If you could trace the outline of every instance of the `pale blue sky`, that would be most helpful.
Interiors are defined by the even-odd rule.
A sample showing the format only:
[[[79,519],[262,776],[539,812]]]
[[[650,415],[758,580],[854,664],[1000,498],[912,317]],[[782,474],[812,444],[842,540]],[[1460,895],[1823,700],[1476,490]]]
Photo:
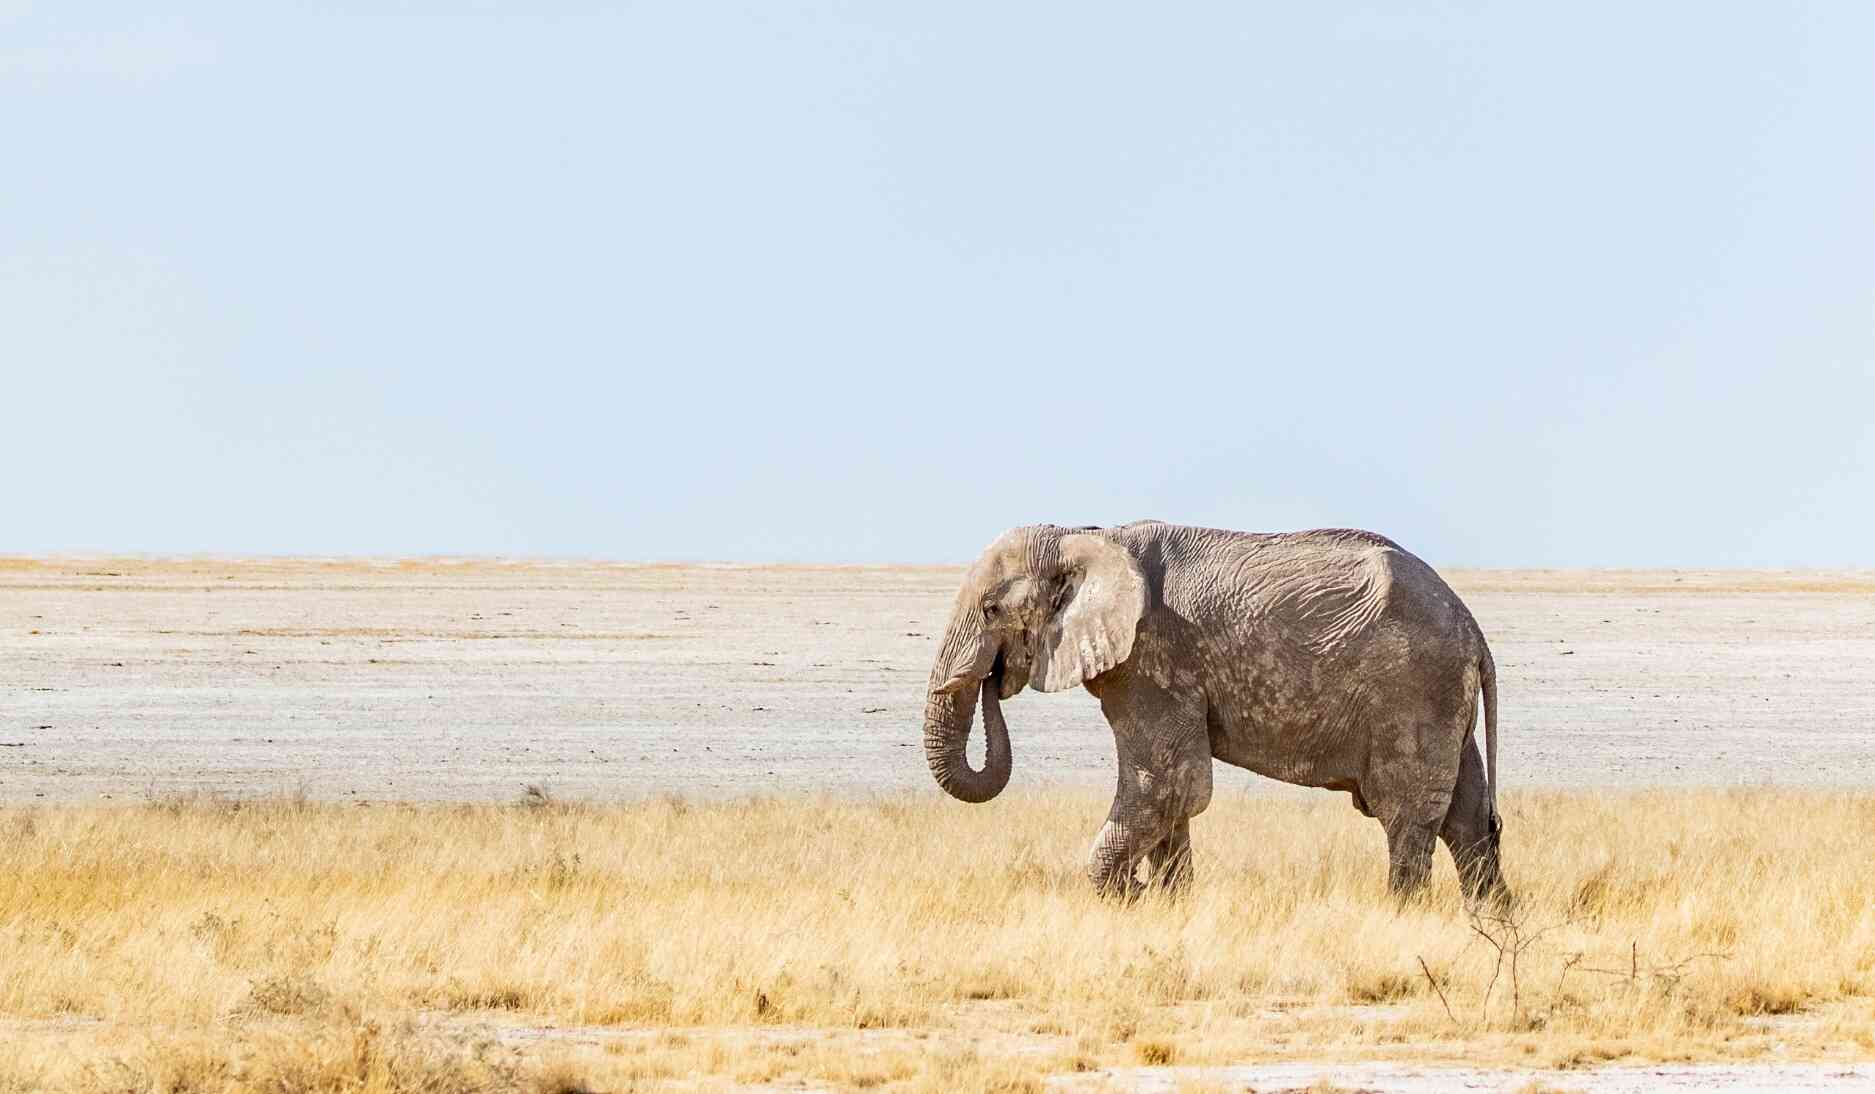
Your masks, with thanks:
[[[1111,523],[1144,516],[1259,530],[1348,523],[1388,533],[1439,565],[1874,566],[1875,553],[1875,4],[1262,5],[922,4],[199,4],[152,16],[149,4],[0,3],[0,452],[8,486],[0,552],[445,553],[837,561],[959,561],[1012,523]]]

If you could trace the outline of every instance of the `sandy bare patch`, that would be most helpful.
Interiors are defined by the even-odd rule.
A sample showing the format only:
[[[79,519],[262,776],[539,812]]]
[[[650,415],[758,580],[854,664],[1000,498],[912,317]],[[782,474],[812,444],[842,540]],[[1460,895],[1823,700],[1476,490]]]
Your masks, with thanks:
[[[1875,1068],[1868,1065],[1746,1064],[1615,1066],[1581,1070],[1526,1070],[1407,1065],[1378,1062],[1340,1065],[1276,1064],[1221,1068],[1140,1068],[1053,1079],[1048,1086],[1064,1090],[1116,1090],[1155,1094],[1200,1090],[1282,1092],[1286,1094],[1445,1094],[1452,1091],[1503,1092],[1507,1094],[1560,1094],[1577,1091],[1587,1094],[1646,1094],[1657,1091],[1725,1090],[1745,1094],[1868,1090],[1875,1087]]]
[[[714,795],[824,790],[851,793],[930,786],[917,734],[926,675],[958,575],[944,568],[683,566],[454,560],[94,559],[0,559],[0,801],[73,801],[195,791],[258,793],[298,790],[322,798],[506,800],[532,782],[572,797],[627,798],[667,792]],[[1453,574],[1496,650],[1504,707],[1503,778],[1511,788],[1736,784],[1875,785],[1875,574],[1864,572],[1459,572]],[[1024,695],[1010,707],[1018,788],[1052,783],[1103,786],[1112,781],[1111,734],[1088,695]],[[1272,783],[1220,766],[1220,789],[1262,791]]]

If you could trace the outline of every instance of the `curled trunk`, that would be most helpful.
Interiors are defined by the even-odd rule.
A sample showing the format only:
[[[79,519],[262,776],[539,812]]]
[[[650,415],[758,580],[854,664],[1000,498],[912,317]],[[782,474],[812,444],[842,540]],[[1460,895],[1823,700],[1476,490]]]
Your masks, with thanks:
[[[980,803],[994,799],[1007,784],[1011,771],[1011,756],[1007,729],[1000,707],[1001,672],[992,672],[983,678],[978,689],[963,687],[950,694],[940,694],[935,685],[929,694],[924,715],[924,743],[927,760],[936,781],[950,795],[965,802]],[[987,741],[985,763],[981,771],[970,768],[965,751],[980,690]]]

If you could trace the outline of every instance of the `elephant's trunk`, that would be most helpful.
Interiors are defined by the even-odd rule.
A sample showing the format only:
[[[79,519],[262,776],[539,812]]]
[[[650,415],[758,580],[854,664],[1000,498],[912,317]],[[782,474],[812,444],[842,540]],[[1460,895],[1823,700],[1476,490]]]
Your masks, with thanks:
[[[924,744],[928,764],[939,786],[952,796],[968,803],[981,803],[993,799],[1005,788],[1011,773],[1011,755],[1007,730],[1000,706],[1001,671],[991,671],[980,683],[987,743],[983,770],[971,769],[965,751],[977,701],[977,690],[966,686],[950,694],[939,693],[936,680],[928,695],[924,718]]]

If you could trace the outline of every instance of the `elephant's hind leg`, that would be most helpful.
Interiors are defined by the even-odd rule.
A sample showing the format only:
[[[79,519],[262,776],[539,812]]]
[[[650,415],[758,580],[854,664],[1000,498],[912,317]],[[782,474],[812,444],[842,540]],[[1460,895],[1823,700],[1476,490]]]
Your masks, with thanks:
[[[1486,778],[1475,740],[1468,740],[1463,750],[1452,802],[1439,834],[1452,855],[1466,899],[1472,901],[1485,897],[1503,901],[1508,894],[1501,877],[1499,862],[1499,834],[1491,816]]]
[[[1386,831],[1389,849],[1389,887],[1402,898],[1422,890],[1430,874],[1434,847],[1451,811],[1462,757],[1476,703],[1476,691],[1462,674],[1452,674],[1447,685],[1412,695],[1377,718],[1371,738],[1372,746],[1367,771],[1360,781],[1361,792]]]
[[[1389,887],[1396,896],[1407,897],[1422,889],[1430,874],[1434,847],[1453,800],[1452,775],[1457,766],[1456,758],[1416,755],[1398,752],[1363,781],[1362,788],[1367,802],[1386,833],[1389,852]],[[1412,741],[1416,735],[1406,735],[1405,740]]]

